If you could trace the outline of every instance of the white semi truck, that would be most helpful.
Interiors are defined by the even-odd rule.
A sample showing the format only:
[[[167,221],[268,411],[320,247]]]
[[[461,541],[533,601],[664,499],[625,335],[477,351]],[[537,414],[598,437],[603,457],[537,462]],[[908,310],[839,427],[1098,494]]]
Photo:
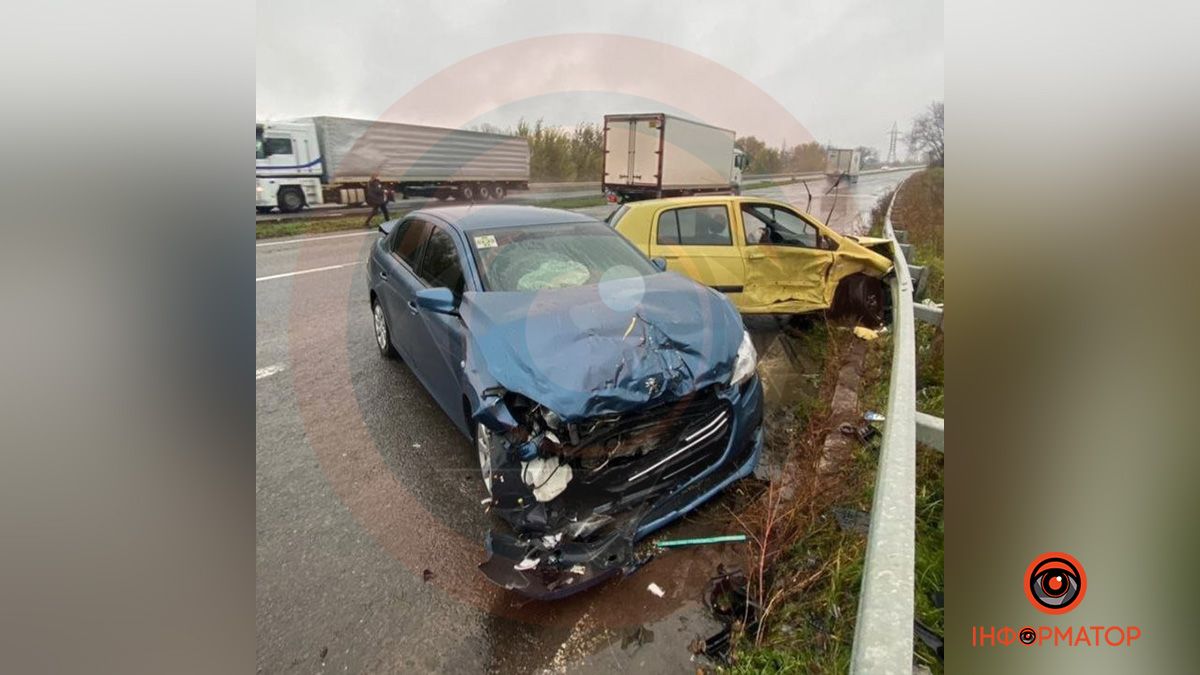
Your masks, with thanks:
[[[709,193],[739,193],[743,171],[749,160],[735,145],[735,135],[733,131],[696,122],[664,113],[608,114],[604,118],[604,174],[602,180],[602,190],[611,201],[632,201],[642,199]]]
[[[841,148],[830,148],[827,152],[827,159],[825,171],[826,175],[851,183],[856,183],[860,174],[861,152],[857,149]]]
[[[527,140],[514,136],[414,125],[323,116],[276,122],[256,123],[256,209],[262,212],[277,208],[286,213],[322,203],[358,204],[364,202],[366,182],[376,175],[386,187],[402,198],[422,196],[469,201],[501,199],[510,191],[529,189],[529,148]]]

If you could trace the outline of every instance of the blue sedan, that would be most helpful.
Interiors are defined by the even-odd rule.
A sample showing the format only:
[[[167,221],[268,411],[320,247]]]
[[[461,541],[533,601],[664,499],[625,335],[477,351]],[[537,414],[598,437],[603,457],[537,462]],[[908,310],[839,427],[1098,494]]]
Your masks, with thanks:
[[[495,583],[544,600],[564,596],[636,567],[634,542],[696,507],[753,470],[762,448],[762,386],[755,372],[757,356],[739,314],[721,294],[664,269],[661,260],[651,261],[604,223],[569,211],[519,206],[488,205],[423,209],[382,225],[367,266],[370,305],[379,350],[385,358],[400,357],[478,452],[482,480],[498,520],[484,542],[490,557],[480,567]]]

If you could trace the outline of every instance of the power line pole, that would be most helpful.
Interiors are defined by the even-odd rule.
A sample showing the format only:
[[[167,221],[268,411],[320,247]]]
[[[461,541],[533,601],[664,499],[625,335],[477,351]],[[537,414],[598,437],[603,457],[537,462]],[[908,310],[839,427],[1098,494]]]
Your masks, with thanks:
[[[890,139],[890,143],[888,157],[886,163],[892,165],[897,163],[896,152],[897,139],[899,135],[898,127],[895,121],[892,128],[889,133]]]

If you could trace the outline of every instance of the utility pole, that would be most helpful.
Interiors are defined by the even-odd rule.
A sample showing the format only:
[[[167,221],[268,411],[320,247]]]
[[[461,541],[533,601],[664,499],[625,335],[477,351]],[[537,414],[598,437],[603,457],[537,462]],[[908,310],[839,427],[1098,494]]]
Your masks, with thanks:
[[[895,121],[892,128],[889,133],[890,141],[888,157],[886,161],[887,165],[893,165],[897,163],[896,150],[897,139],[899,135],[898,127]]]

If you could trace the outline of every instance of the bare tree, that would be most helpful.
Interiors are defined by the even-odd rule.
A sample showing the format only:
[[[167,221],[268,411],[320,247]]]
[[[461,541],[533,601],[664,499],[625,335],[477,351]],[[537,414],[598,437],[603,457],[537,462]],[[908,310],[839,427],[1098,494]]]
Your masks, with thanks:
[[[907,137],[906,141],[910,148],[926,155],[931,166],[944,166],[944,102],[937,101],[930,104],[928,111],[914,119],[911,133]]]

